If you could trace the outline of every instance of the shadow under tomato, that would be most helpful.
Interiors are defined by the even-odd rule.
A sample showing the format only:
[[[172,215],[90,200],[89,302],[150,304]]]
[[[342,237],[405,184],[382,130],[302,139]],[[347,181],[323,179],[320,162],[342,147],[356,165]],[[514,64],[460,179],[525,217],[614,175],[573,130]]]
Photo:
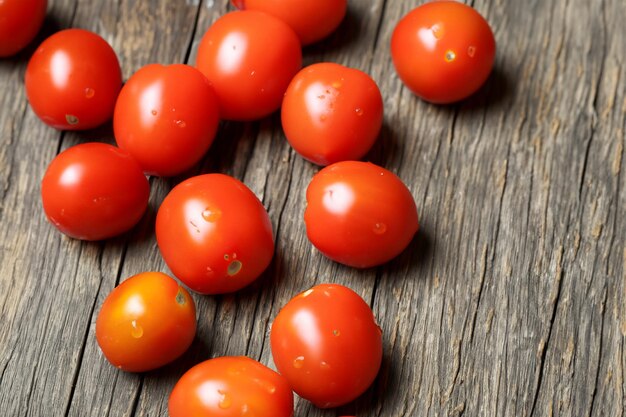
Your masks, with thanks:
[[[346,15],[338,27],[328,36],[315,43],[308,45],[303,48],[303,66],[307,66],[320,61],[321,57],[327,54],[343,50],[348,50],[357,43],[361,37],[362,29],[362,20],[355,9],[348,3]]]
[[[53,34],[65,28],[69,27],[69,24],[65,24],[57,16],[53,15],[51,11],[48,11],[41,28],[33,40],[23,49],[13,56],[5,58],[0,58],[0,67],[9,67],[15,65],[24,65],[28,62],[35,51],[43,41]]]
[[[400,143],[399,136],[386,119],[382,126],[376,141],[370,150],[362,159],[362,160],[371,162],[377,165],[384,167],[390,166],[391,163],[400,151]]]
[[[382,267],[384,274],[387,278],[392,277],[396,277],[404,279],[407,275],[408,270],[411,276],[423,277],[426,275],[418,273],[421,270],[427,270],[435,257],[435,244],[427,225],[420,224],[420,228],[403,252]]]

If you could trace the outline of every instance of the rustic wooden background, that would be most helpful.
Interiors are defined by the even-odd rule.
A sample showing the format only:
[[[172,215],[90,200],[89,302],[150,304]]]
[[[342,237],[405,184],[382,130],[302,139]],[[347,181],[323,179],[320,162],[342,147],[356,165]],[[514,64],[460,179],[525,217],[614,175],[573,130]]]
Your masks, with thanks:
[[[350,0],[348,16],[333,37],[305,50],[305,62],[334,61],[365,70],[379,83],[385,100],[385,127],[369,159],[397,173],[409,186],[417,202],[422,227],[408,250],[389,264],[372,270],[355,270],[331,262],[312,249],[306,238],[302,217],[306,185],[318,168],[298,157],[285,142],[277,115],[259,123],[224,123],[215,144],[196,172],[224,172],[244,180],[268,208],[277,237],[277,254],[268,271],[250,288],[230,296],[196,296],[200,332],[185,357],[160,370],[140,375],[123,373],[106,363],[95,342],[94,319],[106,295],[119,281],[144,270],[166,270],[153,237],[155,211],[169,189],[183,178],[152,180],[151,210],[131,234],[102,243],[85,243],[64,237],[45,221],[40,200],[40,182],[48,163],[61,150],[84,141],[112,140],[110,127],[76,134],[55,131],[43,125],[29,108],[23,86],[24,70],[34,45],[16,57],[0,61],[0,416],[100,416],[166,416],[168,395],[179,376],[193,364],[212,356],[245,354],[271,365],[267,328],[282,305],[295,294],[317,283],[332,281],[350,286],[370,302],[384,332],[384,361],[379,377],[365,396],[338,410],[319,410],[303,400],[296,403],[296,417],[356,416],[623,416],[626,411],[626,239],[626,180],[624,156],[626,120],[626,3],[622,0],[476,0],[472,3],[491,23],[498,45],[495,70],[485,86],[473,98],[454,106],[432,106],[412,96],[398,80],[390,62],[389,43],[394,24],[420,0]],[[110,42],[119,55],[125,79],[145,63],[194,62],[198,41],[212,21],[232,8],[226,0],[51,0],[46,24],[37,41],[61,28],[78,27],[94,30]]]

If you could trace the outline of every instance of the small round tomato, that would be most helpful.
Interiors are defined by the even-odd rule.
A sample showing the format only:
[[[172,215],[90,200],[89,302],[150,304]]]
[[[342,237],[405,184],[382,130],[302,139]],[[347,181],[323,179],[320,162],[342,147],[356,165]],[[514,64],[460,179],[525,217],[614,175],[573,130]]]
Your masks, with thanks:
[[[353,267],[364,268],[380,265],[392,259],[406,248],[418,229],[418,217],[415,202],[409,190],[397,176],[385,169],[371,163],[352,161],[344,161],[326,167],[315,175],[309,185],[306,193],[307,205],[304,215],[308,237],[312,244],[326,256],[336,261]]]
[[[116,100],[122,85],[121,70],[116,54],[109,44],[97,34],[81,29],[68,29],[56,33],[44,41],[38,48],[30,60],[25,75],[25,83],[28,99],[34,111],[43,122],[57,129],[82,130],[97,127],[111,118]]]
[[[127,150],[138,162],[146,173],[162,176],[170,176],[179,174],[190,168],[201,159],[210,146],[215,136],[219,120],[218,115],[219,110],[216,96],[206,77],[196,69],[190,66],[179,64],[167,66],[152,64],[142,68],[131,77],[121,90],[114,112],[114,129],[116,141],[121,148]]]
[[[222,117],[229,120],[254,120],[267,116],[279,108],[285,91],[290,81],[301,67],[302,54],[297,36],[287,24],[270,15],[255,11],[236,11],[227,14],[215,21],[202,38],[198,52],[196,66],[207,78],[217,93]]]
[[[347,0],[319,0],[313,1],[291,0],[230,0],[238,9],[256,10],[270,14],[280,19],[285,22],[295,31],[303,45],[307,45],[318,41],[327,36],[337,28],[345,16],[347,8]]]
[[[457,1],[432,1],[415,8],[400,20],[393,33],[391,43],[391,51],[394,64],[400,78],[415,94],[427,101],[435,103],[449,103],[464,99],[479,89],[488,77],[494,62],[496,46],[494,36],[486,20],[473,8]]]
[[[358,159],[364,156],[375,142],[383,122],[383,103],[380,91],[375,82],[364,72],[333,63],[318,63],[305,68],[294,77],[285,94],[282,107],[282,125],[287,139],[293,148],[306,159],[320,165],[327,165],[338,161]]]
[[[159,248],[165,261],[174,274],[192,290],[205,294],[216,294],[236,291],[254,281],[269,265],[274,251],[274,241],[271,222],[265,208],[250,189],[234,178],[221,174],[206,174],[191,178],[179,184],[167,195],[159,209],[156,220],[156,237]]]
[[[147,208],[150,186],[139,165],[126,152],[108,144],[98,143],[87,143],[72,147],[59,154],[50,164],[43,178],[41,188],[44,211],[50,222],[62,232],[73,238],[88,240],[102,240],[122,233],[133,227],[140,219]]]
[[[309,289],[290,300],[280,311],[272,324],[270,337],[271,351],[277,369],[287,380],[297,394],[322,408],[335,407],[352,401],[364,392],[374,380],[380,368],[382,357],[382,332],[376,323],[372,311],[369,306],[357,293],[346,287],[334,284],[322,284]]]
[[[169,276],[159,272],[144,272],[129,278],[117,287],[107,296],[98,315],[96,323],[96,339],[102,351],[111,364],[123,370],[131,372],[142,372],[158,368],[172,361],[182,355],[192,343],[196,330],[196,313],[194,301],[188,292]]]
[[[202,362],[188,370],[176,384],[170,396],[168,407],[170,417],[194,417],[209,416],[232,417],[293,417],[293,394],[285,378],[262,364],[247,357],[219,357]]]
[[[33,40],[43,24],[47,7],[47,0],[4,0],[0,2],[0,57],[8,57],[13,55],[20,51]]]

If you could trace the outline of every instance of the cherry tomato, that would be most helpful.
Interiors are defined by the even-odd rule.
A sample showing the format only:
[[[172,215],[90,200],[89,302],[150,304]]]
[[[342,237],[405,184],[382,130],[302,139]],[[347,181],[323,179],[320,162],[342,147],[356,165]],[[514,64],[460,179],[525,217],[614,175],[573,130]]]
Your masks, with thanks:
[[[256,10],[270,14],[280,19],[285,22],[295,31],[303,45],[307,45],[318,41],[327,36],[337,28],[345,16],[347,7],[347,0],[319,0],[313,1],[291,0],[230,0],[238,9]]]
[[[153,64],[142,68],[131,77],[121,90],[114,112],[114,128],[116,140],[119,146],[129,152],[138,162],[146,173],[162,176],[170,176],[182,173],[200,160],[210,146],[215,136],[219,120],[218,115],[219,110],[216,96],[206,77],[195,68],[180,64],[165,66]]]
[[[488,77],[494,62],[496,46],[494,36],[486,20],[475,10],[469,6],[455,1],[434,1],[422,5],[414,9],[401,19],[394,30],[391,43],[391,52],[395,67],[402,81],[417,95],[427,101],[435,103],[449,103],[464,99],[479,89]]]
[[[283,375],[297,394],[322,408],[335,407],[352,401],[364,392],[374,380],[380,368],[382,357],[382,332],[376,323],[372,311],[369,306],[357,293],[346,287],[334,284],[322,284],[309,289],[290,300],[279,312],[271,327],[270,342],[273,359],[279,373]]]
[[[109,44],[97,34],[81,29],[68,29],[56,33],[44,41],[38,48],[30,60],[25,75],[25,82],[28,99],[34,111],[43,122],[57,129],[76,130],[90,129],[102,124],[111,118],[116,100],[122,84],[121,71],[117,56]]]
[[[255,11],[236,11],[227,14],[215,21],[202,38],[198,51],[196,67],[207,77],[217,93],[222,117],[229,120],[254,120],[267,116],[279,108],[288,84],[301,67],[302,57],[299,40],[291,28],[285,23],[270,15]]]
[[[262,364],[247,357],[219,357],[202,362],[188,370],[176,384],[170,396],[168,409],[170,417],[199,417],[208,416],[231,417],[293,417],[293,394],[285,378]]]
[[[43,23],[45,17],[47,6],[47,0],[4,0],[0,2],[0,57],[8,57],[13,55],[21,50],[31,42],[39,31]]]
[[[418,229],[418,219],[416,205],[410,192],[400,179],[388,170],[371,163],[352,161],[344,161],[326,167],[315,175],[309,185],[306,193],[307,205],[304,215],[308,239],[325,255],[336,261],[353,267],[364,268],[380,265],[395,257],[407,247]]]
[[[194,291],[205,294],[216,294],[236,291],[254,281],[269,265],[274,251],[274,241],[270,219],[264,207],[251,190],[234,178],[220,174],[207,174],[191,178],[179,184],[167,195],[158,211],[156,222],[156,236],[158,245],[165,261],[174,274]]]
[[[138,164],[126,152],[108,144],[98,143],[87,143],[72,147],[59,154],[50,164],[43,178],[41,188],[44,211],[50,222],[62,232],[73,238],[88,240],[102,240],[122,233],[133,227],[141,218],[147,207],[150,187]]]
[[[318,63],[305,68],[294,77],[285,94],[282,107],[282,124],[287,139],[293,148],[306,159],[320,165],[325,165],[344,160],[358,159],[364,156],[375,142],[383,122],[383,103],[381,94],[375,82],[362,71],[331,63]]]
[[[196,330],[196,313],[194,301],[188,292],[169,276],[159,272],[144,272],[129,278],[117,287],[107,296],[98,315],[96,325],[96,339],[102,351],[111,364],[123,370],[131,372],[142,372],[158,368],[172,361],[182,355],[192,343]]]

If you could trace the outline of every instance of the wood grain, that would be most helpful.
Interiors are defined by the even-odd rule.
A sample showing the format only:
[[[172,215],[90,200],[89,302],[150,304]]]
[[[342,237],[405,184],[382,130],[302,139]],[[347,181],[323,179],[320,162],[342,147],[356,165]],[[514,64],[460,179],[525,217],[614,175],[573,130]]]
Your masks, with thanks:
[[[338,410],[319,410],[303,399],[296,402],[295,416],[326,417],[349,414],[360,416],[617,416],[625,414],[626,260],[626,189],[623,165],[626,127],[625,4],[622,0],[578,0],[530,1],[475,0],[472,4],[492,24],[498,47],[495,69],[485,86],[471,98],[454,106],[434,106],[418,100],[400,83],[390,62],[389,43],[395,23],[421,0],[350,0],[347,19],[329,39],[305,49],[305,62],[334,61],[370,72],[381,88],[385,103],[385,124],[379,140],[367,158],[397,173],[414,193],[420,215],[420,231],[406,252],[385,266],[358,271],[332,262],[311,248],[302,223],[306,185],[318,168],[300,158],[286,143],[277,114],[257,123],[222,123],[216,141],[204,160],[189,173],[223,172],[243,180],[258,195],[270,213],[277,240],[276,256],[268,270],[250,287],[231,295],[213,297],[194,295],[198,308],[198,336],[185,356],[162,369],[139,375],[124,373],[106,363],[95,341],[94,323],[100,306],[115,284],[145,269],[167,271],[154,239],[154,215],[165,194],[186,175],[171,179],[151,178],[150,211],[131,233],[103,243],[80,242],[62,236],[45,221],[40,200],[40,182],[47,165],[59,151],[83,141],[113,141],[110,125],[83,133],[58,132],[43,125],[28,106],[23,86],[24,69],[36,43],[60,28],[81,27],[100,33],[118,52],[125,79],[146,63],[194,62],[199,40],[214,20],[232,8],[227,0],[51,0],[46,24],[34,45],[15,57],[0,61],[0,315],[0,416],[167,416],[167,397],[182,372],[206,358],[225,355],[247,355],[273,367],[268,344],[269,327],[279,308],[298,292],[323,281],[349,285],[370,302],[384,332],[384,362],[377,380],[364,396]]]

